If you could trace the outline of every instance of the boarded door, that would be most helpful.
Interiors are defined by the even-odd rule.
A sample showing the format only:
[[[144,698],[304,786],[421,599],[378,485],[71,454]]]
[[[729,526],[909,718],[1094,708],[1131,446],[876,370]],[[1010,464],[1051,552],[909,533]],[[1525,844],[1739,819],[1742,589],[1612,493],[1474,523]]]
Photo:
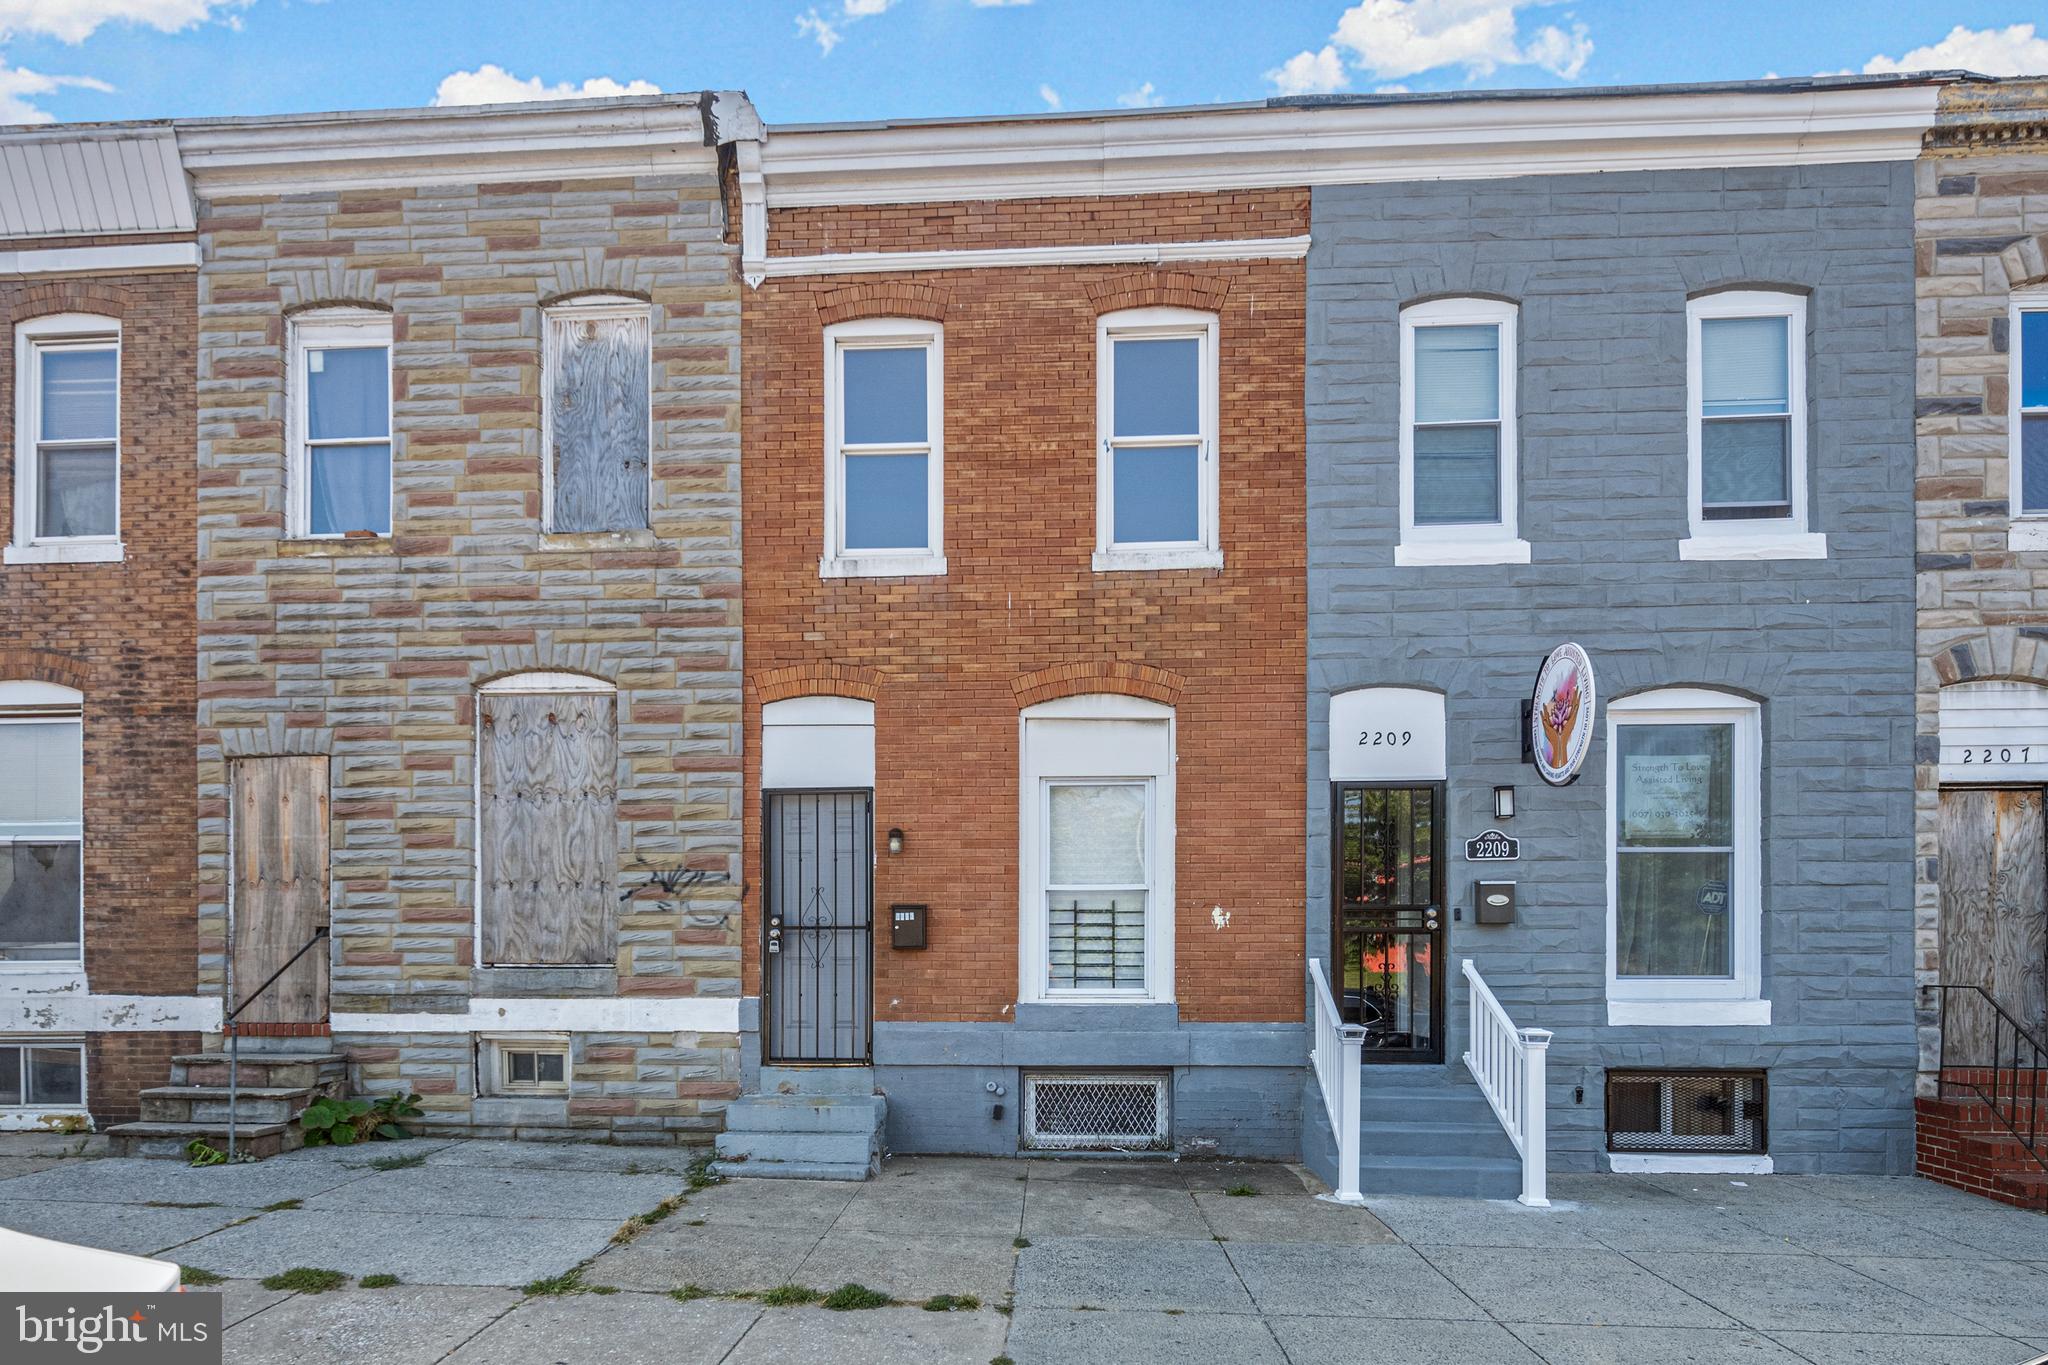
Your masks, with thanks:
[[[233,995],[237,1004],[255,997],[238,1018],[241,1025],[322,1023],[327,1019],[329,959],[325,941],[308,950],[259,996],[257,991],[328,923],[329,823],[329,759],[324,756],[272,756],[235,759],[230,770],[233,865]]]
[[[2042,790],[1944,789],[1940,795],[1941,980],[1947,985],[1979,985],[2038,1038],[2048,1036],[2048,996],[2044,996],[2044,974],[2048,974],[2048,894],[2043,891],[2048,859]],[[1990,1064],[1993,1015],[1967,994],[1949,993],[1948,1056],[1949,1064]],[[2005,1046],[2012,1047],[2008,1027]]]
[[[617,843],[615,697],[599,693],[485,694],[480,697],[479,774],[483,961],[490,965],[602,965],[614,962]]]

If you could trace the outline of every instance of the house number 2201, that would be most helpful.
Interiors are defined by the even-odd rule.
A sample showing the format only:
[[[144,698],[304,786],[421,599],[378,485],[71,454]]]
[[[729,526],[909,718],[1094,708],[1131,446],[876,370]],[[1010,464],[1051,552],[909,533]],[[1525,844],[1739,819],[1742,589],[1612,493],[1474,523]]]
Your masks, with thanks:
[[[1387,730],[1383,731],[1368,730],[1361,733],[1358,743],[1359,747],[1393,747],[1406,746],[1413,741],[1413,732],[1408,730],[1398,731]]]
[[[2030,761],[2030,746],[2021,746],[2016,749],[2010,746],[2000,747],[1964,748],[1962,761],[1964,765],[2016,762],[2025,763]]]

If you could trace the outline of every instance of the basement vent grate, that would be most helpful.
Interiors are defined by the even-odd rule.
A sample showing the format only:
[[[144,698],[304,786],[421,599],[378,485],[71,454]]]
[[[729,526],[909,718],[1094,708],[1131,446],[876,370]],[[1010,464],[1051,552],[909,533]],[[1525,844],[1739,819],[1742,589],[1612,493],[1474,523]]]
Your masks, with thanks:
[[[1106,1074],[1102,1075],[1047,1074],[1023,1077],[1023,1145],[1029,1149],[1078,1150],[1163,1150],[1169,1146],[1168,1078],[1163,1075]]]
[[[1686,1153],[1763,1154],[1767,1149],[1767,1085],[1764,1072],[1611,1072],[1607,1074],[1606,1101],[1609,1152],[1624,1153]]]

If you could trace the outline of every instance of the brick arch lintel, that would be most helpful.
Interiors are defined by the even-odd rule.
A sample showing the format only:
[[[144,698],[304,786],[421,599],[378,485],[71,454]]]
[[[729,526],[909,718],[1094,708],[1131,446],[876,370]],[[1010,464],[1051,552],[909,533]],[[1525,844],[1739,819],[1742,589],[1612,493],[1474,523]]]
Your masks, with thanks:
[[[865,281],[831,289],[814,296],[821,326],[869,318],[907,317],[934,322],[944,322],[949,302],[948,291],[937,285],[896,280],[884,281]]]
[[[1998,680],[2025,681],[2048,685],[2048,627],[1994,627],[1971,636],[1947,642],[1930,656],[1940,687],[1967,682]]]
[[[1129,272],[1091,281],[1087,285],[1088,296],[1098,315],[1128,309],[1146,307],[1178,307],[1213,313],[1221,311],[1231,285],[1227,279],[1185,271],[1154,269]]]
[[[759,705],[806,696],[834,696],[874,702],[878,699],[882,676],[874,669],[855,664],[828,662],[806,662],[766,670],[749,679],[749,687]]]
[[[1121,661],[1092,661],[1055,665],[1016,677],[1011,686],[1019,709],[1071,696],[1106,693],[1151,700],[1169,706],[1178,706],[1186,681],[1176,672],[1148,665]]]
[[[2015,288],[2048,282],[2048,233],[2038,233],[2022,239],[2005,248],[1999,255],[2009,287]]]
[[[74,657],[43,650],[21,647],[0,649],[0,680],[42,682],[66,686],[90,695],[93,669],[90,663]]]
[[[31,285],[16,295],[14,303],[4,315],[8,322],[17,324],[38,318],[67,313],[82,313],[124,319],[131,302],[130,290],[107,280],[48,280]]]

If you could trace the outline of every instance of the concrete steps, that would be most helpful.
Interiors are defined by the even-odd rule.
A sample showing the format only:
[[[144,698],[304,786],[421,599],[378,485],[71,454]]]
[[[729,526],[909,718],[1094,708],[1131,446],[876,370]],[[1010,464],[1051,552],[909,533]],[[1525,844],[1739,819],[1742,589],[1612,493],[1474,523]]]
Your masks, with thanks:
[[[887,1114],[886,1098],[875,1093],[870,1068],[763,1068],[760,1088],[733,1101],[726,1110],[724,1131],[717,1136],[714,1171],[726,1177],[864,1180],[880,1172],[881,1138]]]
[[[289,1051],[266,1039],[268,1046],[252,1049],[246,1043],[235,1068],[237,1085],[229,1090],[230,1062],[225,1052],[187,1053],[173,1058],[171,1083],[140,1092],[140,1121],[111,1127],[106,1135],[114,1155],[188,1160],[187,1145],[196,1139],[225,1152],[231,1112],[235,1122],[237,1151],[262,1158],[303,1146],[303,1133],[293,1120],[320,1097],[343,1098],[348,1093],[346,1057],[330,1051]]]
[[[1461,1068],[1366,1066],[1361,1091],[1361,1191],[1367,1195],[1418,1195],[1494,1199],[1514,1199],[1521,1191],[1521,1160],[1479,1088]]]

